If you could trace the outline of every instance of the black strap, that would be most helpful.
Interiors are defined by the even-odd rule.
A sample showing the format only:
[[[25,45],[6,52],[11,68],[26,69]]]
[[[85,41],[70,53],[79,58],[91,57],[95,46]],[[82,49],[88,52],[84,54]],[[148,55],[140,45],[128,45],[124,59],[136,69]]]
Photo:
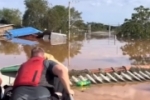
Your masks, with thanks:
[[[37,69],[34,73],[34,75],[32,79],[32,81],[33,83],[36,79],[36,77],[38,73]]]
[[[43,65],[44,63],[44,67],[48,68],[49,66],[49,61],[48,60],[44,60]]]

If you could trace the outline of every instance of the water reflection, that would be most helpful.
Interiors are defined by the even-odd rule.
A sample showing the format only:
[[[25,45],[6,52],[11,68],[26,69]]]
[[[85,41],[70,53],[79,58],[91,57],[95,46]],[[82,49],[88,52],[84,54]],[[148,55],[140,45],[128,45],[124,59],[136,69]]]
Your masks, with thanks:
[[[32,46],[26,45],[24,45],[23,48],[25,54],[27,59],[30,58]]]
[[[42,40],[38,41],[40,42],[39,46],[43,48],[46,52],[51,54],[57,59],[61,62],[65,62],[64,61],[68,55],[68,42],[67,44],[57,45],[50,45],[50,43],[49,42],[45,42]],[[82,45],[80,44],[82,43],[75,41],[77,42],[71,42],[70,45],[70,52],[71,50],[70,55],[71,58],[78,54],[79,53],[81,53],[79,51]]]
[[[150,41],[142,41],[138,40],[140,41],[136,41],[132,42],[134,41],[131,42],[131,41],[126,44],[122,47],[121,48],[123,52],[124,55],[129,55],[130,57],[131,62],[132,60],[132,64],[150,64]]]
[[[124,43],[120,43],[118,40],[114,45],[114,41],[113,38],[108,40],[108,38],[104,37],[105,38],[100,37],[96,38],[97,37],[92,37],[88,38],[90,40],[90,44],[87,40],[87,38],[85,40],[85,36],[79,35],[78,35],[65,44],[55,45],[50,45],[52,44],[48,41],[45,41],[41,39],[39,40],[37,40],[39,46],[43,48],[46,52],[51,54],[59,61],[63,63],[71,68],[76,69],[94,68],[103,67],[112,67],[126,65],[130,65],[130,62],[129,57],[124,56],[120,47],[124,45]],[[32,46],[26,45],[20,45],[12,43],[9,43],[5,41],[2,42],[3,48],[3,50],[1,47],[1,53],[4,52],[11,56],[7,58],[9,60],[15,53],[16,51],[19,55],[20,59],[24,59],[23,60],[18,60],[17,65],[19,61],[20,61],[20,63],[24,62],[26,59],[30,57],[30,53]],[[14,64],[16,64],[16,59],[14,59]],[[12,51],[8,53],[6,52],[8,52],[7,50]],[[3,60],[0,56],[0,58],[3,62]]]
[[[13,43],[2,40],[3,41],[0,41],[1,46],[0,44],[0,49],[1,55],[3,52],[6,56],[7,55],[11,54],[18,55],[21,53],[22,49],[21,50],[20,45]]]
[[[4,41],[0,41],[0,68],[13,65],[19,64],[26,60],[26,57],[24,53],[21,45],[13,43],[6,41],[2,40]]]
[[[65,65],[69,65],[70,68],[77,69],[93,68],[106,67],[116,67],[124,65],[127,66],[133,64],[142,64],[146,63],[150,64],[149,55],[150,57],[150,50],[149,41],[134,41],[127,42],[119,41],[113,37],[112,38],[102,37],[94,37],[86,38],[89,36],[86,36],[78,35],[65,44],[53,45],[48,41],[45,41],[41,39],[36,41],[39,43],[38,46],[42,47],[46,52],[51,54],[59,61],[65,64]],[[0,58],[2,62],[7,62],[5,61],[4,61],[1,55],[3,54],[3,56],[7,55],[7,59],[13,59],[12,61],[14,60],[14,64],[18,63],[20,60],[20,63],[24,62],[26,59],[30,57],[30,53],[32,46],[26,45],[23,46],[21,45],[5,41],[1,41],[0,56]],[[14,59],[12,58],[16,56],[17,55],[19,56],[17,56],[19,60]],[[90,40],[90,42],[87,41]]]
[[[70,48],[68,48],[69,42],[68,42],[65,44],[55,45],[51,45],[51,43],[49,42],[47,42],[41,39],[36,41],[39,42],[38,46],[42,47],[46,52],[51,54],[57,59],[61,62],[64,62],[67,58],[68,60],[68,56],[71,58],[80,53],[80,50],[82,46],[82,40],[85,38],[81,37],[80,38],[78,37],[76,38],[71,40],[70,44]],[[0,41],[1,44],[0,53],[1,54],[5,53],[3,54],[6,55],[12,55],[10,56],[15,55],[13,56],[18,55],[22,56],[23,55],[20,55],[22,52],[24,57],[24,53],[25,55],[24,59],[25,57],[27,60],[30,56],[30,53],[32,46],[26,45],[15,44],[15,43],[4,41]],[[68,54],[69,50],[70,51],[69,56]],[[1,56],[0,59],[2,60]]]

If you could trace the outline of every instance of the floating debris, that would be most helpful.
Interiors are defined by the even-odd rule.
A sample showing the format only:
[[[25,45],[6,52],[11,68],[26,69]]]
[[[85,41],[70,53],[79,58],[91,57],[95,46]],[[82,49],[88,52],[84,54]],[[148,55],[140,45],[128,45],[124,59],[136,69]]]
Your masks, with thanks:
[[[132,73],[129,71],[127,71],[128,74],[135,79],[139,81],[141,81],[141,79],[140,78],[136,76]]]
[[[121,75],[125,77],[127,80],[132,81],[132,78],[126,74],[122,72],[121,71]]]
[[[118,82],[118,80],[113,77],[110,73],[106,73],[107,76],[111,79],[116,82]]]
[[[108,82],[110,82],[110,79],[106,76],[104,76],[104,75],[100,73],[100,75],[102,78],[104,80]]]
[[[92,83],[96,84],[97,82],[93,79],[95,78],[93,78],[88,74],[86,74],[86,76]]]
[[[96,80],[101,83],[103,83],[103,82],[102,78],[98,77],[97,75],[93,74],[93,76],[95,79]]]
[[[96,84],[112,83],[127,82],[139,82],[137,81],[142,82],[143,80],[143,82],[147,80],[150,80],[150,70],[146,68],[142,68],[138,69],[140,68],[133,66],[135,67],[126,67],[122,66],[124,67],[115,68],[115,69],[113,68],[101,69],[81,70],[72,70],[70,71],[70,75],[75,75],[76,77],[76,79],[85,81],[87,79],[91,81],[91,83]]]

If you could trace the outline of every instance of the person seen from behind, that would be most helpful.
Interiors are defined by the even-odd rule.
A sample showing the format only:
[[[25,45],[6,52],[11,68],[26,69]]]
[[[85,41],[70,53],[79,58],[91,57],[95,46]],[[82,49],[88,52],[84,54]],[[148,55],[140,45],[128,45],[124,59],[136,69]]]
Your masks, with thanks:
[[[60,64],[51,60],[46,60],[44,56],[44,51],[42,48],[38,47],[34,47],[31,51],[31,58],[22,64],[18,71],[16,78],[14,82],[13,88],[13,92],[10,100],[52,100],[48,97],[51,97],[52,93],[47,89],[53,87],[54,84],[51,84],[51,80],[52,82],[56,76],[60,81],[61,82],[63,87],[67,94],[72,95],[74,94],[74,92],[71,88],[70,86],[70,82],[69,78],[68,71],[67,67],[63,66]]]
[[[2,86],[2,80],[0,76],[0,100],[2,97],[2,89],[1,84]]]

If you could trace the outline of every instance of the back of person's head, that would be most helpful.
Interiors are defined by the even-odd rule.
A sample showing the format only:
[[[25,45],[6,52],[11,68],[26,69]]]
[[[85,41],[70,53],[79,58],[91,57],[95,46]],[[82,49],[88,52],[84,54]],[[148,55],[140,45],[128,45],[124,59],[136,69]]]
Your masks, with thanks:
[[[31,51],[31,57],[44,57],[44,50],[42,48],[38,47],[34,47]]]

